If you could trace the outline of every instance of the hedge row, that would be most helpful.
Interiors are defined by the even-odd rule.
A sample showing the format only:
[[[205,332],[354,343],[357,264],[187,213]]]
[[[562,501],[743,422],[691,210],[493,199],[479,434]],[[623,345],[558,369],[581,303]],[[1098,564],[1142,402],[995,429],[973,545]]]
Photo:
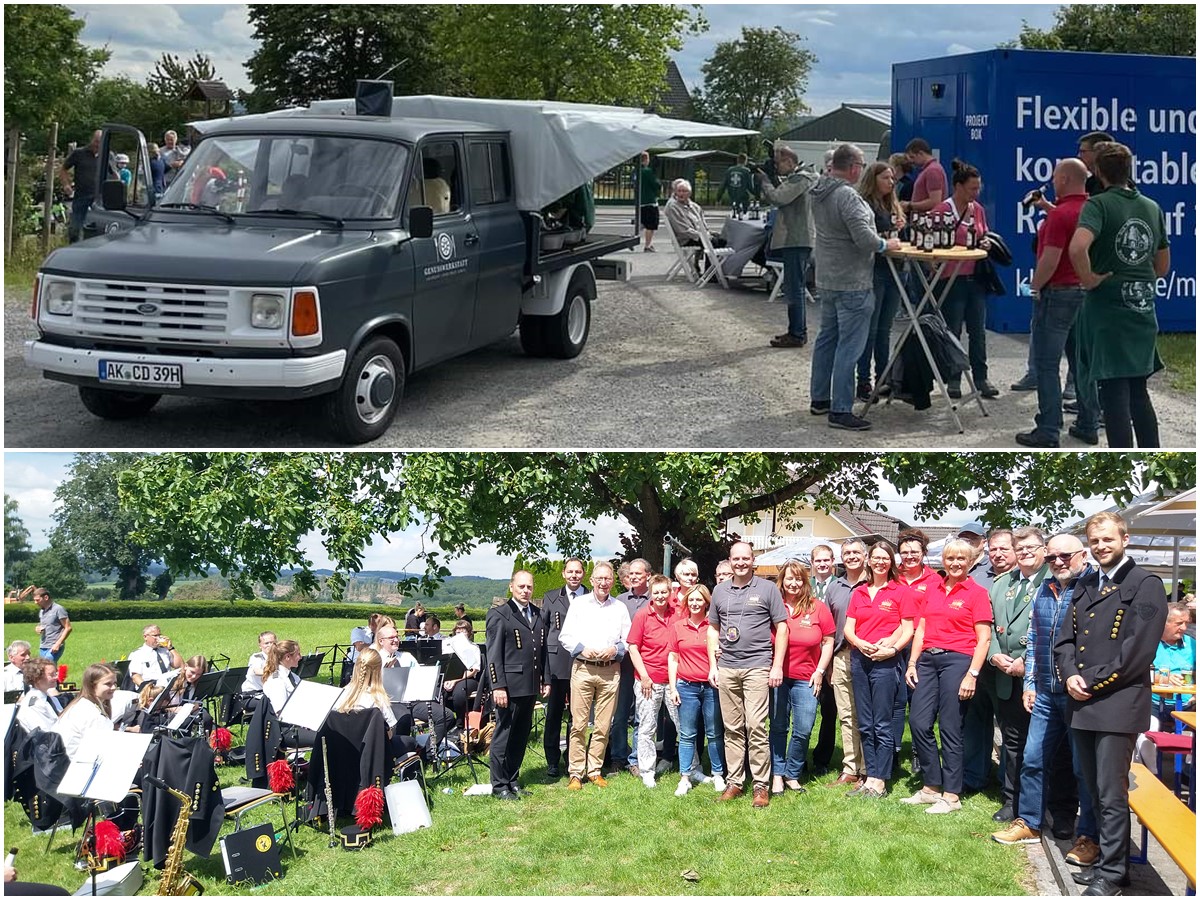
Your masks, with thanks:
[[[369,604],[356,604],[268,601],[172,601],[156,602],[134,601],[92,602],[74,599],[63,604],[73,622],[159,618],[193,618],[238,617],[355,619],[365,622],[371,612],[383,612],[393,616],[401,626],[407,608]],[[32,602],[4,606],[4,619],[8,624],[33,624],[37,622],[38,609]],[[448,633],[454,620],[453,607],[427,607],[427,611],[434,613],[443,622],[443,631]],[[485,611],[467,609],[467,619],[481,620]]]

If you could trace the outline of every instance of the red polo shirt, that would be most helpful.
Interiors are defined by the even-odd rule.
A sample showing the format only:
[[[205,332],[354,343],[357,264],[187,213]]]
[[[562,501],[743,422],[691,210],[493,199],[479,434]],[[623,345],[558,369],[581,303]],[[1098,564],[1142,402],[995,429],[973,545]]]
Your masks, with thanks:
[[[1086,194],[1073,194],[1058,198],[1056,208],[1050,211],[1037,234],[1037,255],[1039,259],[1046,248],[1051,247],[1061,250],[1062,255],[1056,268],[1046,286],[1059,287],[1077,287],[1081,284],[1069,258],[1068,248],[1072,237],[1076,229],[1082,208],[1088,198]]]
[[[786,620],[788,637],[784,666],[785,678],[806,681],[811,678],[819,662],[823,637],[834,635],[835,625],[832,613],[823,602],[815,600],[815,609],[810,612],[793,614]]]
[[[893,633],[903,618],[915,619],[919,614],[919,602],[915,591],[894,581],[889,581],[871,598],[867,582],[861,583],[854,589],[847,614],[848,618],[855,618],[855,634],[859,639],[873,643],[889,636]]]
[[[925,624],[924,647],[941,649],[970,655],[974,653],[976,642],[974,627],[977,623],[990,623],[994,620],[988,592],[969,577],[948,590],[944,589],[928,593],[923,618]]]
[[[680,618],[671,623],[669,643],[669,652],[676,654],[678,661],[678,678],[692,682],[707,682],[710,670],[708,651],[708,637],[711,626],[706,619],[696,626],[688,618]]]
[[[675,619],[668,603],[668,611],[665,618],[661,618],[652,611],[652,604],[648,604],[637,612],[633,619],[627,638],[627,644],[636,645],[647,673],[654,684],[664,684],[668,681],[667,658],[669,647],[671,627]]]
[[[926,595],[931,592],[943,590],[944,582],[942,576],[924,564],[921,572],[913,582],[907,584],[907,576],[902,573],[899,580],[900,585],[906,585],[915,592],[918,605],[918,617],[924,610],[926,599]]]

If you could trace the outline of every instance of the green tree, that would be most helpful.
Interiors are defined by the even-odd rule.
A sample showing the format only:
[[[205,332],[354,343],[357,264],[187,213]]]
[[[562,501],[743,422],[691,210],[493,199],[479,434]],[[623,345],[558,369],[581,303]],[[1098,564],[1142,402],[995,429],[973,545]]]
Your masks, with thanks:
[[[29,560],[34,556],[29,543],[30,535],[19,514],[19,505],[17,501],[4,494],[4,579],[6,584],[20,589],[28,580],[27,569]]]
[[[455,63],[463,91],[472,96],[646,106],[662,89],[669,52],[681,50],[683,35],[707,29],[707,23],[698,12],[666,4],[501,4],[457,5],[444,7],[435,27],[441,55]]]
[[[780,128],[806,109],[803,99],[810,73],[818,58],[813,52],[802,45],[803,37],[777,26],[773,28],[743,27],[740,39],[720,42],[702,68],[705,86],[694,101],[710,121],[761,132],[772,124]]]
[[[197,51],[190,59],[184,60],[174,54],[162,53],[146,80],[146,88],[156,95],[179,102],[185,92],[198,80],[211,81],[219,78],[215,65],[207,54]]]
[[[53,598],[76,598],[82,595],[86,587],[83,569],[78,555],[68,547],[52,542],[51,547],[35,552],[28,564],[26,572],[29,582],[48,590]]]
[[[315,533],[338,570],[327,581],[333,597],[341,598],[347,573],[360,571],[366,545],[418,522],[425,524],[421,587],[428,592],[450,573],[444,561],[491,542],[501,553],[536,558],[589,554],[588,524],[602,515],[621,515],[633,526],[632,549],[661,566],[663,538],[670,534],[692,549],[703,569],[711,566],[727,547],[726,521],[772,509],[785,521],[805,502],[825,509],[875,500],[880,478],[901,490],[924,489],[913,515],[919,520],[968,506],[993,527],[1037,520],[1049,528],[1076,514],[1074,498],[1110,494],[1124,502],[1152,481],[1166,488],[1195,484],[1194,454],[885,453],[827,454],[799,453],[248,453],[244,454],[170,453],[142,457],[121,476],[122,513],[135,523],[135,537],[181,576],[215,566],[239,597],[250,597],[254,583],[273,584],[282,569],[294,568],[293,584],[298,591],[316,591],[317,579],[301,540]],[[415,586],[412,579],[400,583],[403,592]]]
[[[67,479],[54,491],[58,507],[53,515],[56,525],[50,541],[77,551],[87,569],[103,573],[115,570],[117,574],[115,585],[121,600],[135,599],[147,590],[146,570],[157,557],[133,537],[134,516],[121,507],[118,495],[118,475],[136,463],[141,455],[132,453],[78,453],[74,458]]]
[[[110,55],[107,49],[89,49],[78,40],[85,23],[74,16],[66,6],[46,4],[6,4],[4,8],[4,35],[7,51],[4,55],[4,119],[6,127],[16,126],[31,134],[69,115]]]
[[[1196,56],[1196,8],[1194,4],[1074,4],[1060,7],[1054,12],[1055,24],[1047,30],[1041,30],[1024,23],[1019,36],[1019,46],[1026,49],[1061,50],[1162,55]]]
[[[398,94],[444,92],[444,66],[434,46],[432,24],[438,15],[438,7],[418,4],[378,5],[325,5],[251,4],[248,15],[259,47],[245,66],[256,91],[245,96],[254,112],[316,100],[354,96],[357,79],[380,77],[388,68]]]

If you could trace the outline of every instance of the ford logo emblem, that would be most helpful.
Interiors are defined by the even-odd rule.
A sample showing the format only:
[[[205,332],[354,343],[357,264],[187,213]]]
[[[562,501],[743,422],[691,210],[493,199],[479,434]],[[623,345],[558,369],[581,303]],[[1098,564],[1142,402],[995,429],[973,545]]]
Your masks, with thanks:
[[[158,305],[151,303],[143,303],[136,306],[137,312],[145,316],[151,316],[157,314],[160,309]]]

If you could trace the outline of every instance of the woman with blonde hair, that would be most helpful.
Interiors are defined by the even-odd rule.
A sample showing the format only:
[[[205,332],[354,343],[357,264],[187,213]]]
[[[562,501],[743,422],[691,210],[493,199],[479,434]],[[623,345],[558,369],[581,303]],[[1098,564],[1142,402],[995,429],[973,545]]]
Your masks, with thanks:
[[[871,358],[875,360],[875,378],[881,377],[889,361],[891,330],[899,306],[900,292],[887,260],[883,255],[876,255],[873,273],[873,290],[875,299],[867,344],[858,363],[858,378],[857,397],[861,400],[869,399],[872,391],[871,380]],[[896,234],[905,227],[906,221],[895,193],[896,173],[887,162],[875,162],[865,168],[857,189],[872,212],[877,232],[884,238]],[[886,396],[886,389],[880,394]]]
[[[77,752],[89,735],[114,729],[111,702],[116,689],[116,672],[106,664],[96,663],[88,666],[83,675],[80,693],[63,712],[52,729],[61,736],[67,757],[73,760]]]
[[[788,642],[784,660],[784,680],[773,692],[770,737],[773,765],[772,794],[782,794],[787,789],[803,793],[799,778],[806,767],[810,736],[816,719],[819,695],[832,659],[835,622],[829,608],[813,594],[809,570],[800,560],[788,559],[775,577],[788,615],[787,623]],[[791,739],[788,743],[789,719],[791,726]]]
[[[402,704],[403,716],[400,720],[383,684],[381,655],[376,649],[365,648],[359,654],[350,683],[344,688],[334,708],[337,712],[350,713],[359,710],[379,709],[384,716],[391,752],[394,758],[416,750],[417,745],[411,734],[413,722],[411,715]]]

